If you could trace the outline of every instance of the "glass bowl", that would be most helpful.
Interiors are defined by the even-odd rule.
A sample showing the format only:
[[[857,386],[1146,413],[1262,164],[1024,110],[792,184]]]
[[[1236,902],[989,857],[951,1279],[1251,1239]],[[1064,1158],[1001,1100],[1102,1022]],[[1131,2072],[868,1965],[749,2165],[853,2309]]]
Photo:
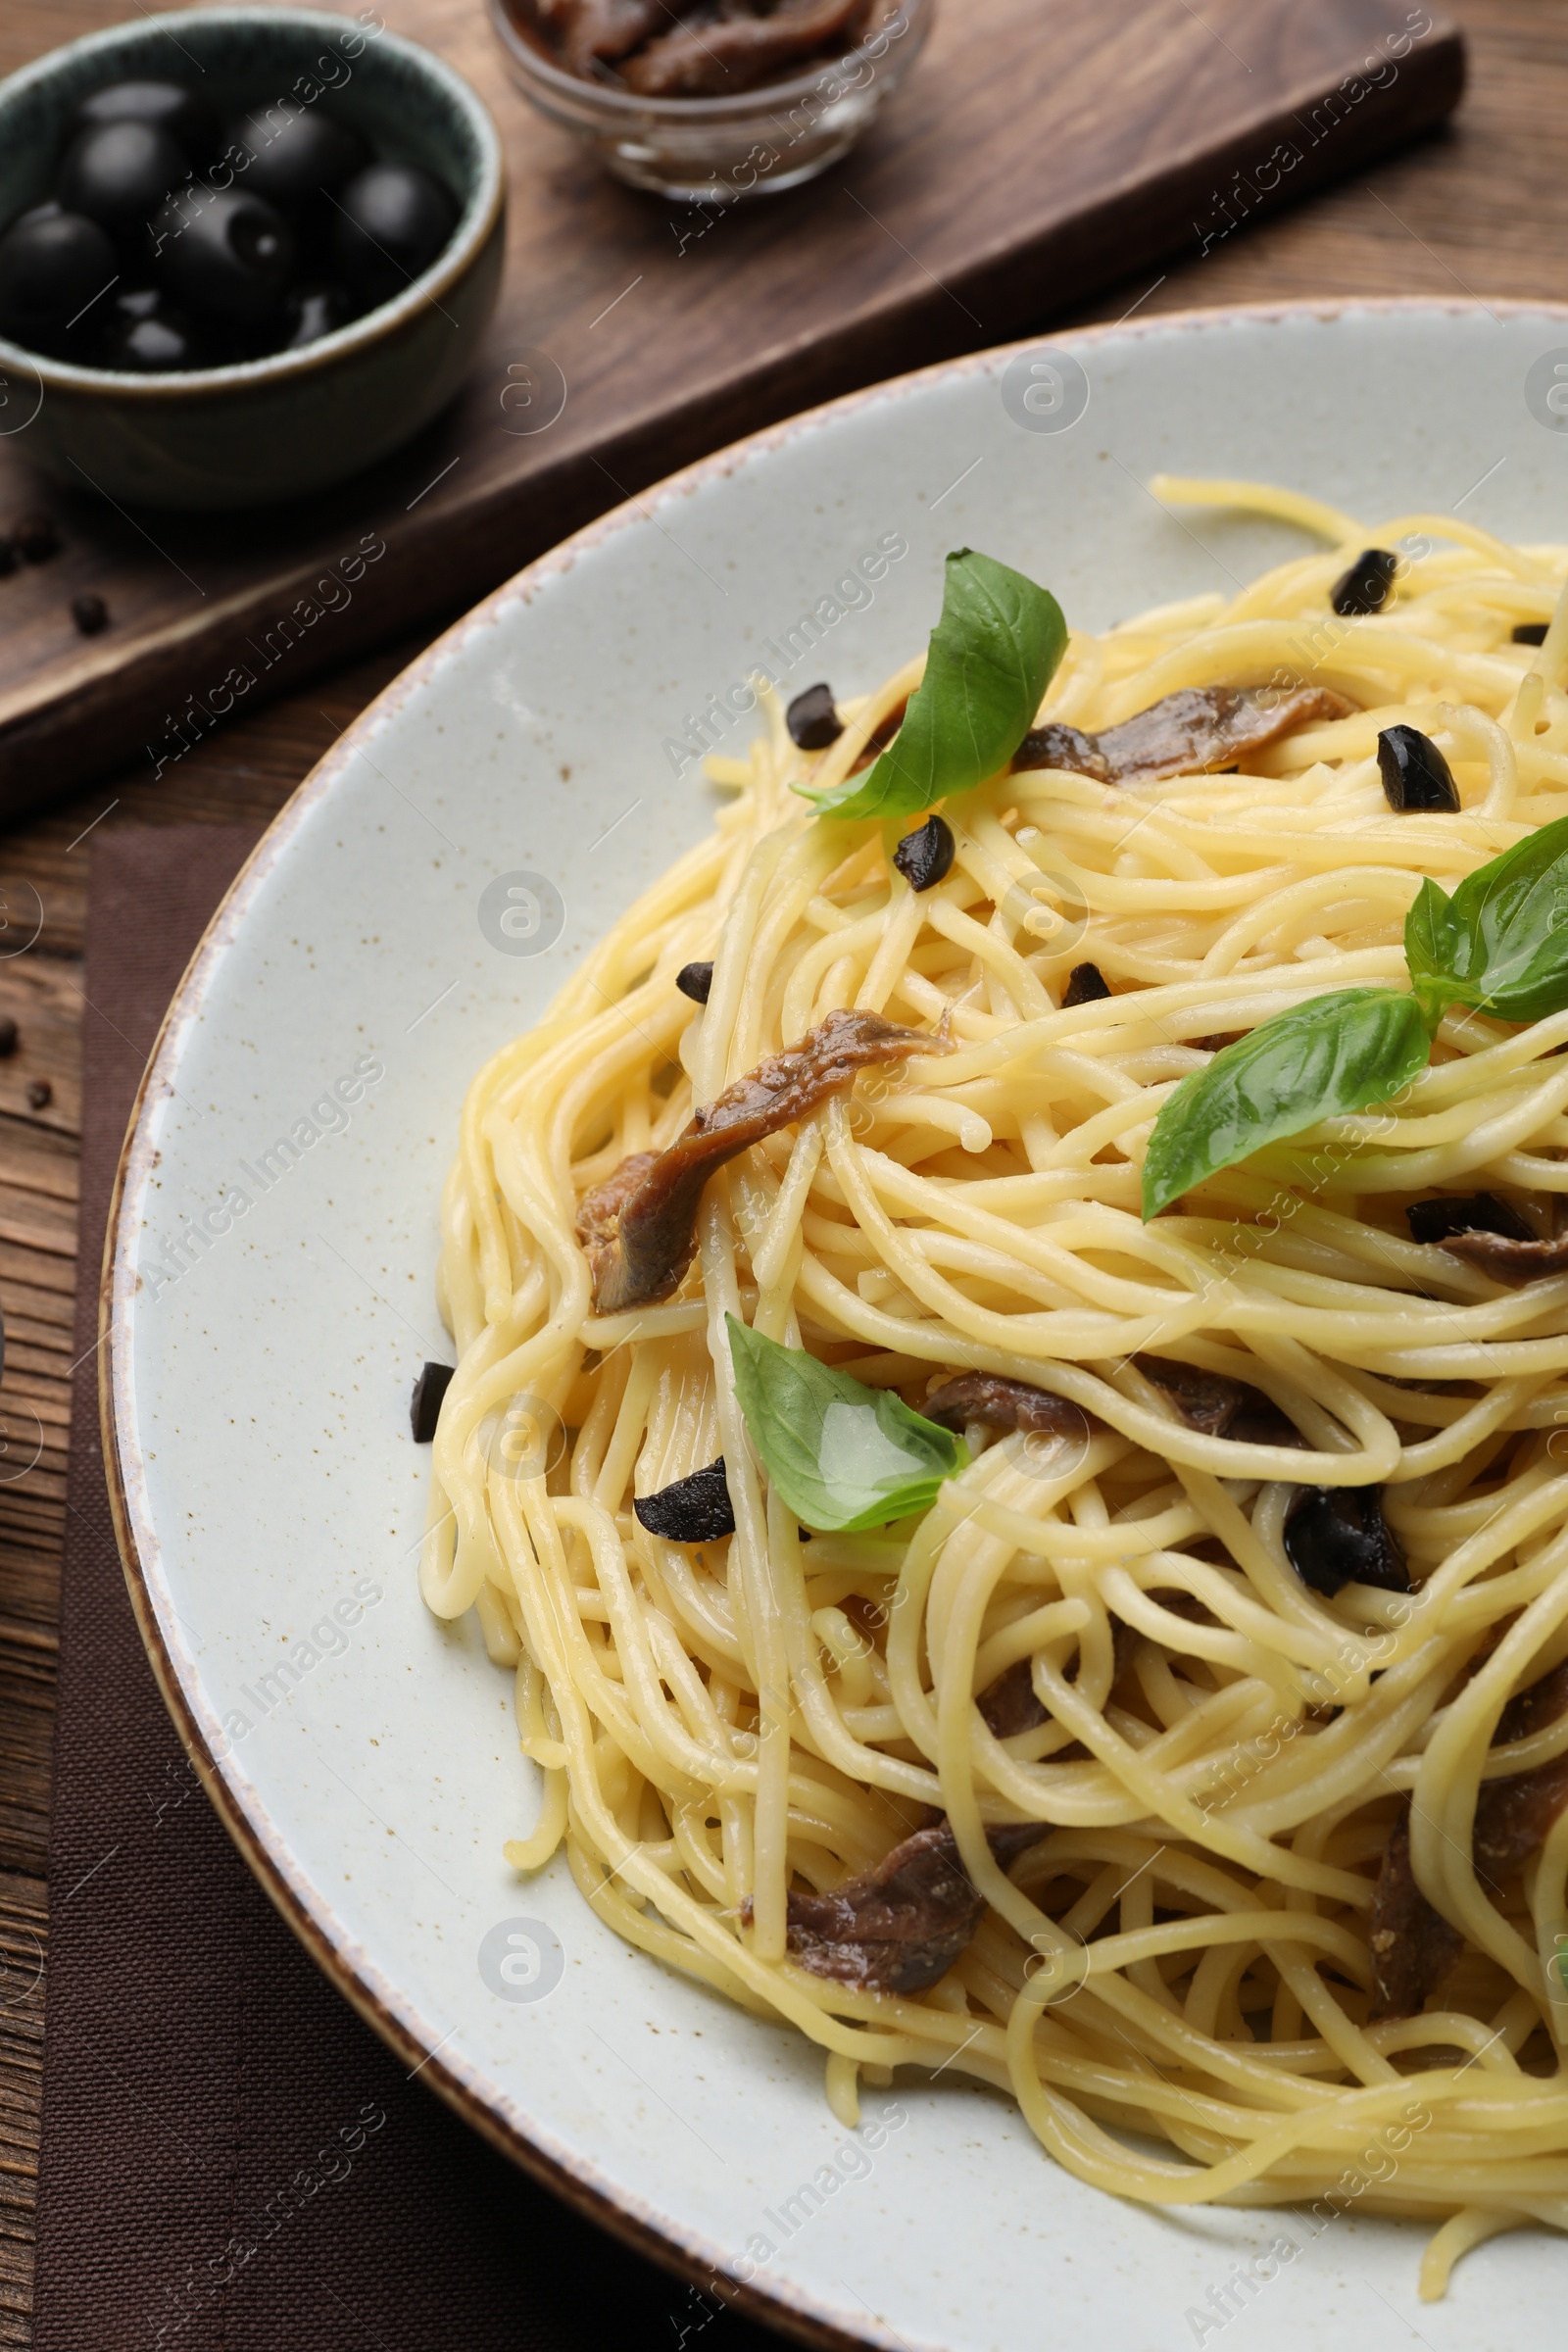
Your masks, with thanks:
[[[936,0],[886,0],[875,27],[854,48],[806,72],[726,97],[653,98],[569,74],[558,64],[533,24],[531,0],[486,0],[491,19],[515,83],[542,114],[586,141],[611,172],[633,185],[687,204],[722,205],[786,190],[815,176],[853,147],[902,82],[928,38]]]

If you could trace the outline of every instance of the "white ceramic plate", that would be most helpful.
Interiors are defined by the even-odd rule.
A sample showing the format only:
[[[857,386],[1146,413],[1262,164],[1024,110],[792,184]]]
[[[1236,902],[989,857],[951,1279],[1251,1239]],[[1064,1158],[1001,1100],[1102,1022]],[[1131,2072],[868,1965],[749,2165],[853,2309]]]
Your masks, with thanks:
[[[564,2191],[665,2260],[751,2270],[766,2315],[809,2337],[972,2352],[1066,2344],[1132,2352],[1216,2341],[1226,2277],[1283,2227],[1276,2216],[1124,2207],[1054,2169],[1005,2100],[953,2080],[901,2086],[879,2147],[850,2147],[825,2107],[816,2053],[630,1951],[594,1918],[561,1867],[519,1886],[501,1846],[531,1821],[535,1793],[515,1746],[509,1687],[467,1628],[442,1629],[419,1606],[414,1573],[429,1456],[409,1440],[409,1389],[422,1358],[449,1355],[432,1301],[437,1198],[469,1074],[538,1011],[590,943],[709,821],[710,789],[665,748],[810,612],[823,635],[792,676],[865,690],[921,643],[938,608],[943,552],[972,542],[1051,585],[1074,618],[1098,628],[1150,602],[1244,580],[1298,539],[1253,522],[1163,511],[1142,485],[1158,469],[1273,477],[1376,518],[1427,507],[1525,537],[1568,537],[1568,445],[1545,396],[1568,368],[1568,312],[1426,305],[1190,316],[1070,339],[1083,378],[995,353],[859,396],[739,447],[610,517],[490,598],[378,700],[276,820],[208,935],[166,1026],[122,1169],[106,1349],[111,1459],[132,1590],[165,1690],[244,1850],[290,1920],[357,2004],[471,2120]],[[1444,2307],[1414,2300],[1420,2231],[1347,2216],[1321,2234],[1286,2223],[1301,2251],[1223,2327],[1226,2350],[1264,2333],[1274,2350],[1521,2352],[1559,2338],[1564,2249],[1545,2234],[1507,2237],[1466,2261]],[[521,870],[554,886],[564,927],[539,954],[499,953],[482,894]],[[907,542],[873,589],[853,568],[878,546]],[[169,1255],[183,1221],[206,1217],[205,1245]]]

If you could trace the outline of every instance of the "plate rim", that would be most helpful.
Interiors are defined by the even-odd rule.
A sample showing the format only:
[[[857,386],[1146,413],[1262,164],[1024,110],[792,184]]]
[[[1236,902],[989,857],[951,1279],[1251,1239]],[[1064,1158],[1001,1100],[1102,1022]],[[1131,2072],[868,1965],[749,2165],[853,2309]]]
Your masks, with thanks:
[[[781,2277],[764,2290],[727,2276],[725,2250],[668,2213],[642,2207],[609,2185],[592,2159],[556,2152],[514,2123],[399,2014],[416,2008],[365,1956],[361,1965],[332,1937],[310,1899],[331,1909],[306,1878],[265,1807],[247,1808],[207,1740],[162,1621],[159,1592],[171,1606],[158,1538],[149,1512],[137,1513],[131,1491],[144,1475],[119,1309],[132,1298],[119,1246],[126,1196],[150,1172],[156,1152],[146,1132],[149,1105],[169,1083],[177,1041],[198,1018],[220,956],[266,878],[306,818],[359,753],[360,744],[419,691],[444,661],[514,602],[530,602],[540,585],[574,568],[578,559],[694,491],[830,420],[934,384],[995,369],[997,361],[1055,344],[1097,345],[1254,324],[1421,314],[1498,318],[1538,318],[1568,323],[1568,300],[1420,295],[1343,295],[1184,309],[1100,324],[1054,329],[941,361],[837,397],[733,442],[634,494],[524,566],[460,616],[371,700],[313,767],[267,826],[215,909],[170,1002],[137,1089],[112,1185],[99,1277],[98,1333],[100,1433],[113,1527],[138,1633],[182,1745],[229,1836],[279,1915],[359,2016],[483,2137],[574,2210],[679,2279],[710,2292],[723,2279],[722,2300],[754,2321],[833,2352],[884,2351],[905,2341],[880,2320],[848,2328],[810,2291]]]

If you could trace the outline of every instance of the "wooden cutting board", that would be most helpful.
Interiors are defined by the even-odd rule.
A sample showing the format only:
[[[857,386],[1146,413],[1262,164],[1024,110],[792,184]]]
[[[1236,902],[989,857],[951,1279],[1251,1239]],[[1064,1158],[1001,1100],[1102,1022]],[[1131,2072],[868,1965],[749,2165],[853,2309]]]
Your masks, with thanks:
[[[932,41],[898,99],[859,149],[812,186],[720,215],[670,206],[618,185],[514,92],[479,0],[379,0],[391,28],[428,43],[467,75],[491,105],[508,146],[511,185],[507,278],[487,351],[465,394],[407,449],[335,494],[296,508],[216,519],[121,512],[42,483],[26,465],[25,434],[0,441],[0,528],[40,508],[56,516],[64,552],[0,579],[0,818],[131,759],[163,773],[220,720],[231,667],[253,678],[243,708],[488,590],[567,532],[682,464],[815,402],[915,366],[1024,334],[1105,283],[1212,247],[1250,216],[1355,168],[1439,120],[1457,103],[1465,73],[1461,35],[1433,10],[1381,0],[942,0]],[[91,641],[75,632],[71,599],[88,589],[106,599],[112,625]],[[557,404],[565,403],[548,430],[517,430]]]

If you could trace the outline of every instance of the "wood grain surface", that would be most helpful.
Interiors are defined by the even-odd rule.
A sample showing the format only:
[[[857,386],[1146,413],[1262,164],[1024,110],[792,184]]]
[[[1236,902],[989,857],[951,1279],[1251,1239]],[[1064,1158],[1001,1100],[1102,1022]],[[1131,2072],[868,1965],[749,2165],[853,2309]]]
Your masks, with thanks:
[[[1451,108],[1463,77],[1460,40],[1436,11],[1395,0],[1118,0],[1107,10],[1069,0],[943,0],[927,54],[850,161],[804,190],[731,211],[670,206],[613,182],[569,135],[543,122],[512,87],[479,0],[378,0],[389,26],[427,41],[466,74],[491,105],[508,150],[511,184],[506,276],[496,322],[465,394],[409,446],[337,493],[241,518],[124,514],[86,493],[36,488],[24,429],[0,438],[0,519],[42,507],[59,515],[66,553],[0,580],[0,811],[10,817],[142,748],[149,769],[174,761],[237,692],[259,703],[458,600],[471,602],[580,523],[693,458],[834,394],[956,351],[1001,342],[1119,272],[1222,237],[1240,210],[1284,201],[1382,155]],[[73,626],[71,598],[88,589],[107,600],[112,626],[88,642]]]
[[[42,930],[29,952],[6,958],[0,929],[0,1010],[20,1023],[20,1051],[0,1063],[0,1297],[9,1336],[0,1413],[26,1460],[40,1427],[44,1446],[36,1465],[19,1478],[0,1460],[0,2345],[29,2342],[32,2187],[48,1904],[45,1839],[73,1292],[78,1045],[83,1020],[98,1017],[80,999],[87,827],[271,814],[363,704],[418,649],[418,636],[322,678],[201,745],[153,785],[145,762],[0,838],[0,913],[24,936],[41,906]],[[1243,226],[1180,269],[1145,270],[1084,312],[1043,306],[1030,326],[1149,309],[1342,294],[1471,293],[1568,300],[1568,180],[1561,172],[1561,126],[1568,118],[1568,0],[1449,0],[1471,42],[1471,88],[1451,130],[1262,226]],[[115,0],[4,0],[0,7],[0,72],[122,12]],[[54,1089],[47,1108],[31,1110],[26,1087],[41,1077]],[[1390,26],[1403,20],[1403,0],[1393,0]],[[1273,0],[1254,0],[1260,23]]]

